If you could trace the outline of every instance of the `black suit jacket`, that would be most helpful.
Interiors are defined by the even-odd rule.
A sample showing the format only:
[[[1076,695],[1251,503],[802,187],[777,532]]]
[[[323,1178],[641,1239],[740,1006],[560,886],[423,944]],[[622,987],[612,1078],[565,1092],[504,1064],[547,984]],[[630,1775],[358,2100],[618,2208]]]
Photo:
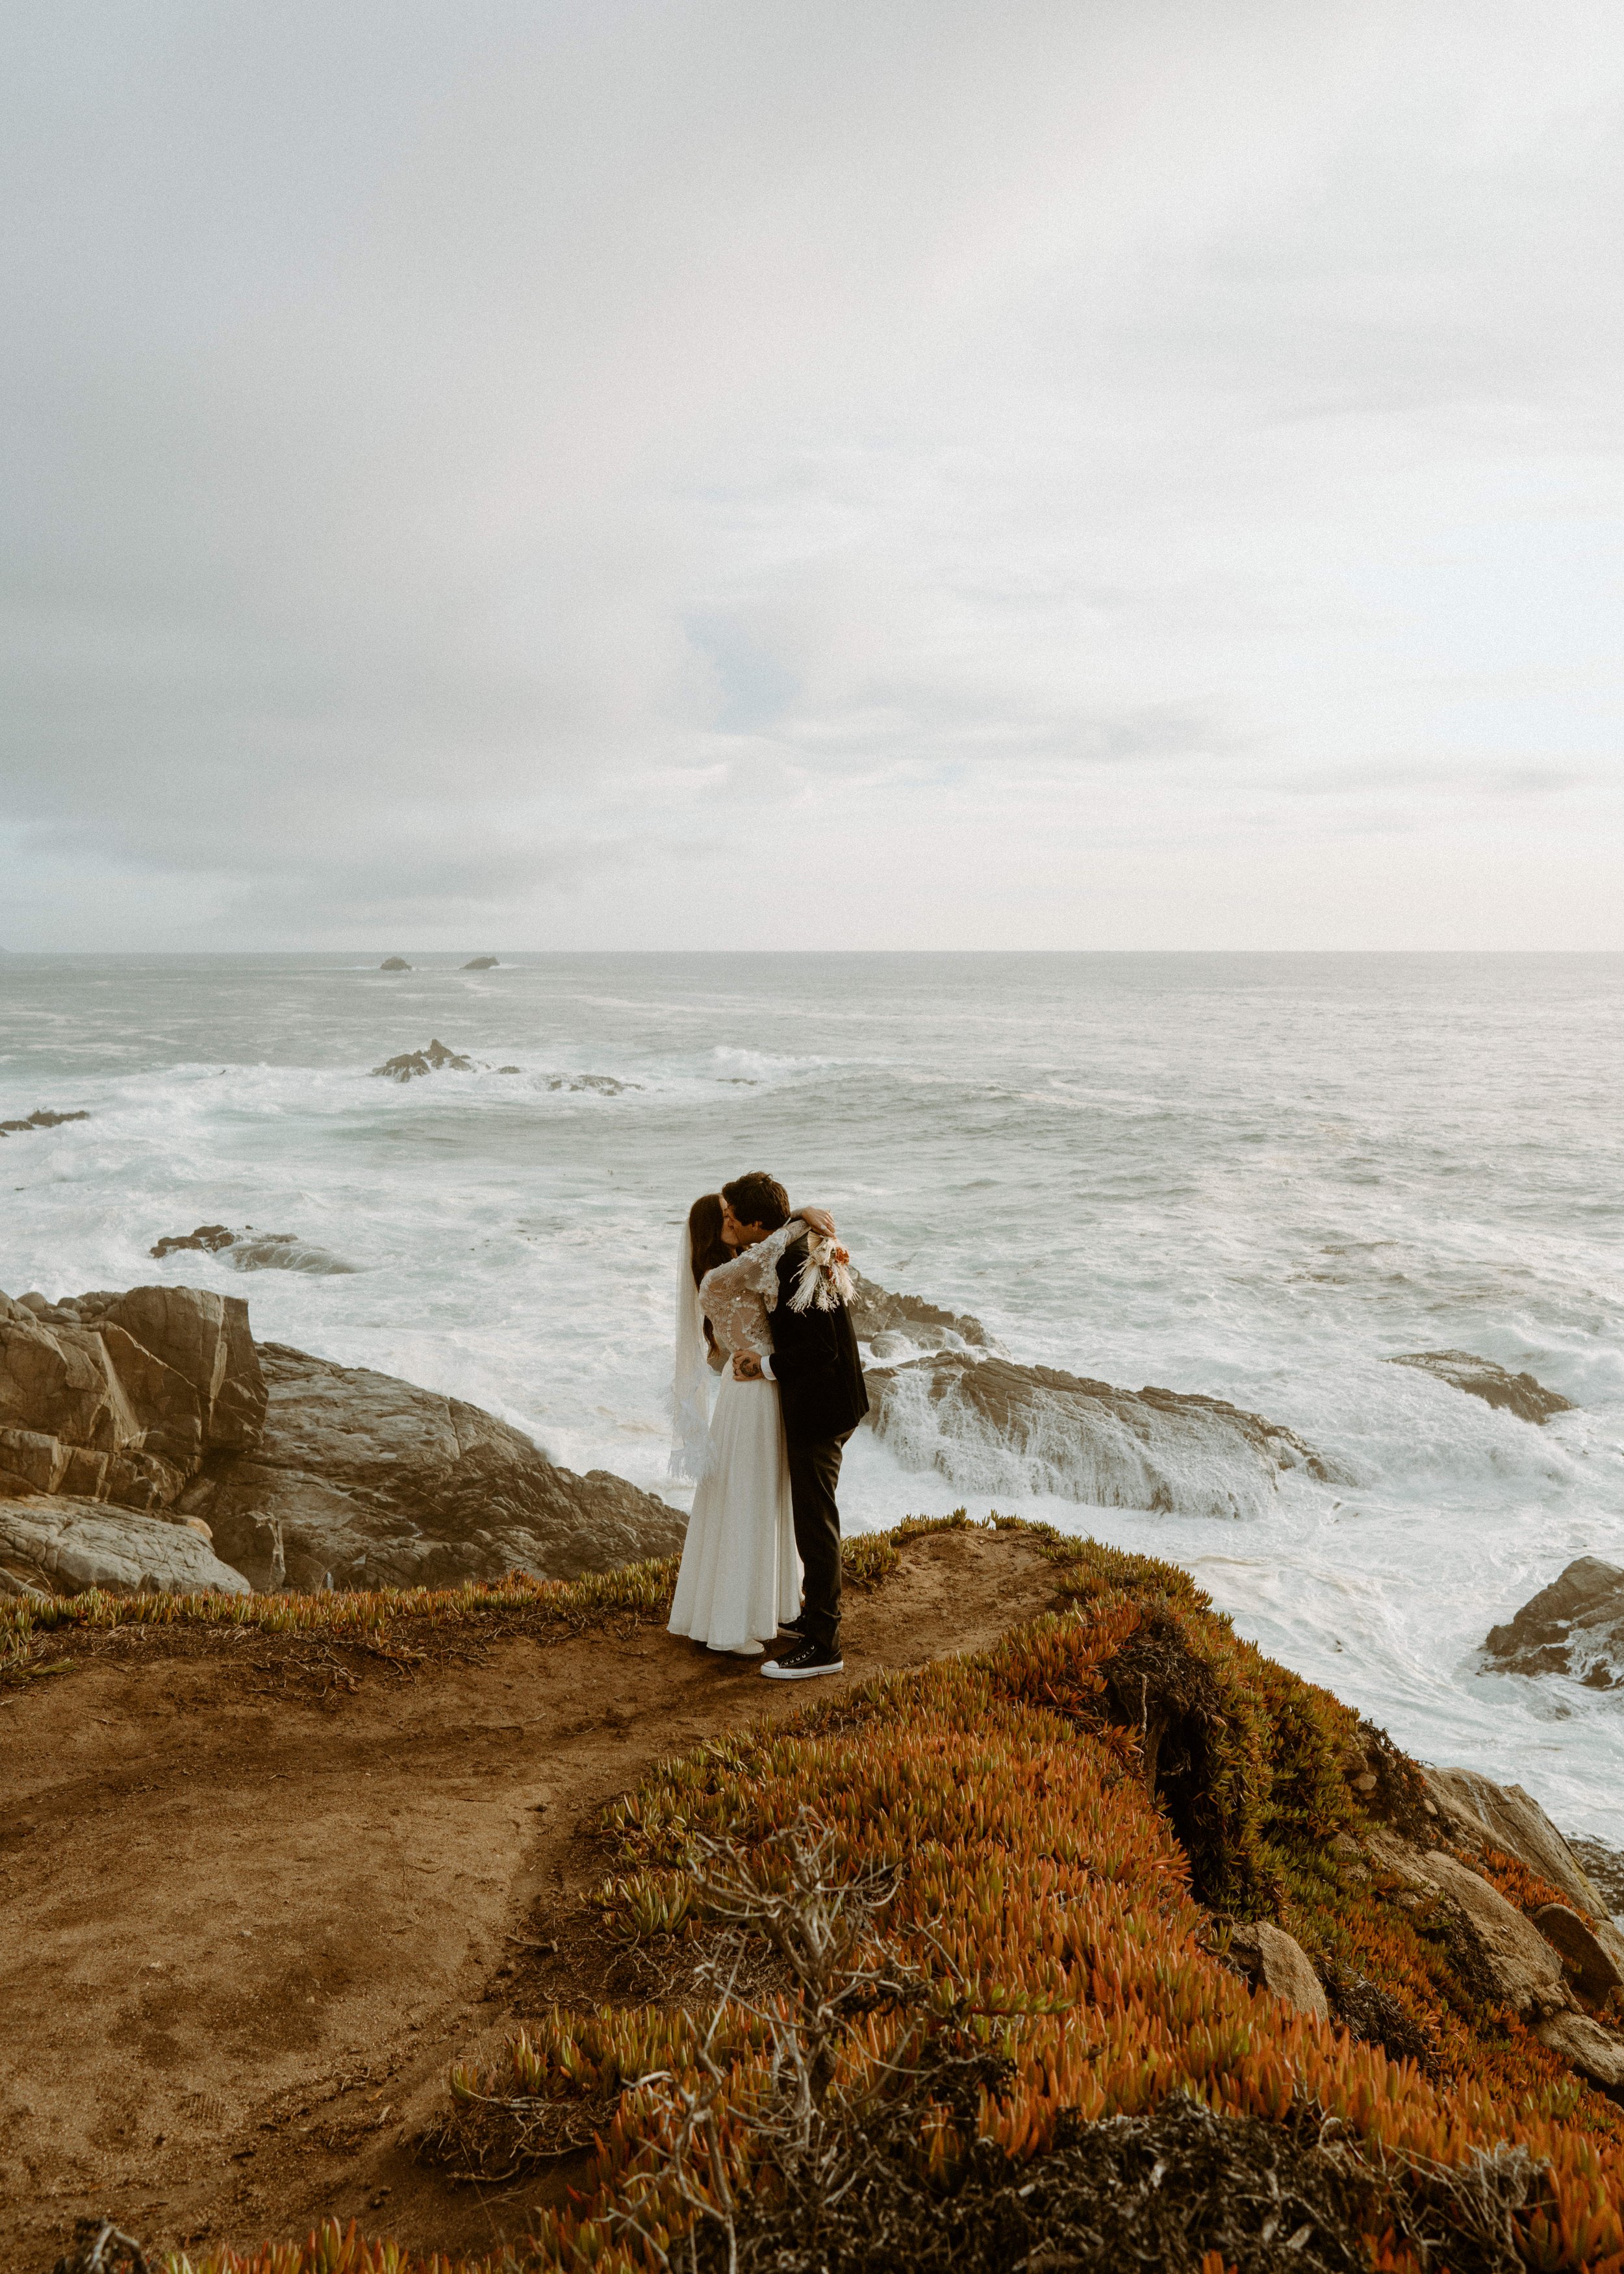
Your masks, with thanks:
[[[771,1321],[773,1343],[772,1372],[778,1383],[786,1438],[793,1444],[844,1436],[859,1424],[869,1408],[850,1314],[844,1305],[831,1312],[811,1307],[799,1314],[789,1306],[808,1250],[804,1234],[787,1246],[778,1265],[778,1299]]]

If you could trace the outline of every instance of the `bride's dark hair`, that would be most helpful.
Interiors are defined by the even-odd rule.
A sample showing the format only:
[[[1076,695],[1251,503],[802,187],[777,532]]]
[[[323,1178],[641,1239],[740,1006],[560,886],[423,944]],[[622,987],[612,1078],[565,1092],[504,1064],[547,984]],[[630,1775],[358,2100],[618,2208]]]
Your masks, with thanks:
[[[722,1240],[723,1203],[720,1194],[708,1193],[696,1200],[690,1209],[688,1220],[693,1275],[696,1288],[710,1270],[733,1259],[733,1251]],[[714,1335],[709,1319],[703,1321],[706,1343],[714,1346]]]

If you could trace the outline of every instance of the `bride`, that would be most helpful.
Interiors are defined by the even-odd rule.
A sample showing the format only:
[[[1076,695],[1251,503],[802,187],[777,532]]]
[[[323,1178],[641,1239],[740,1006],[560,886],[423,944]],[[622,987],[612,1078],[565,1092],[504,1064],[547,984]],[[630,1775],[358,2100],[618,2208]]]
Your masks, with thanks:
[[[755,1657],[801,1609],[800,1566],[795,1552],[786,1442],[778,1391],[771,1381],[736,1379],[730,1360],[741,1350],[770,1359],[773,1346],[767,1317],[777,1299],[777,1267],[786,1246],[810,1228],[816,1234],[833,1233],[833,1221],[821,1209],[806,1209],[756,1244],[736,1251],[720,1195],[706,1193],[693,1204],[680,1240],[676,1319],[675,1423],[671,1474],[697,1480],[667,1630],[703,1643],[714,1651]],[[721,1373],[714,1414],[707,1422],[706,1375],[712,1369]]]

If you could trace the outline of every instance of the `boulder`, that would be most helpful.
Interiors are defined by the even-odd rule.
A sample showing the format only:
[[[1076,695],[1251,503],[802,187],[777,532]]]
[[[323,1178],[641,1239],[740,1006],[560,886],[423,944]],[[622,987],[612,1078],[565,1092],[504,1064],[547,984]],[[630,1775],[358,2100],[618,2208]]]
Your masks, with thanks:
[[[1552,2015],[1537,2026],[1535,2032],[1544,2044],[1596,2085],[1615,2097],[1624,2097],[1624,2038],[1583,2013],[1568,2011]]]
[[[222,1561],[199,1531],[184,1524],[77,1498],[26,1496],[0,1501],[0,1594],[65,1596],[94,1588],[121,1594],[141,1593],[247,1594],[248,1579]]]
[[[483,971],[498,968],[500,960],[493,955],[484,955],[470,960],[461,968],[466,971]]]
[[[1365,1846],[1377,1867],[1399,1881],[1408,1894],[1412,1919],[1421,1931],[1441,1934],[1463,1974],[1486,2003],[1506,2006],[1519,2016],[1538,2021],[1571,2004],[1560,1959],[1534,1924],[1485,1879],[1444,1851],[1425,1851],[1383,1829],[1367,1834]]]
[[[937,1470],[963,1489],[1050,1493],[1080,1502],[1199,1516],[1243,1517],[1264,1513],[1289,1469],[1327,1480],[1327,1465],[1296,1433],[1214,1397],[1150,1388],[1134,1392],[1045,1367],[1021,1366],[998,1356],[946,1350],[924,1358],[868,1371],[871,1425],[908,1468]]]
[[[1396,1355],[1387,1362],[1423,1370],[1494,1407],[1505,1409],[1530,1422],[1543,1426],[1555,1412],[1573,1410],[1572,1401],[1544,1387],[1530,1372],[1512,1373],[1495,1362],[1455,1350]]]
[[[320,1588],[329,1573],[335,1585],[447,1585],[518,1570],[540,1577],[568,1577],[677,1550],[685,1521],[670,1505],[600,1470],[583,1478],[553,1464],[520,1432],[477,1407],[368,1369],[342,1367],[275,1343],[259,1347],[269,1396],[264,1433],[251,1451],[209,1457],[179,1506],[210,1524],[218,1554],[248,1574],[257,1587]]]
[[[201,1225],[187,1235],[169,1235],[162,1237],[147,1252],[154,1260],[161,1260],[172,1252],[189,1251],[217,1253],[232,1246],[237,1235],[224,1225]]]
[[[256,1232],[251,1225],[237,1232],[221,1225],[199,1226],[190,1236],[165,1235],[148,1252],[156,1260],[176,1251],[198,1250],[221,1255],[236,1270],[288,1269],[320,1276],[353,1275],[358,1268],[294,1233]]]
[[[389,972],[410,971],[413,968],[406,960],[397,955],[386,958],[379,967],[380,970]]]
[[[1295,2009],[1328,2025],[1331,2014],[1325,1991],[1301,1945],[1282,1930],[1265,1921],[1229,1921],[1229,1954],[1255,1987],[1261,1987],[1283,1999]]]
[[[1492,1846],[1513,1856],[1568,1896],[1573,1902],[1590,1914],[1605,1916],[1607,1907],[1573,1849],[1538,1803],[1520,1786],[1502,1787],[1466,1768],[1427,1768],[1424,1772],[1427,1793],[1437,1807],[1440,1828],[1458,1846],[1478,1851]]]
[[[402,1083],[440,1070],[474,1071],[474,1063],[471,1058],[452,1051],[437,1039],[432,1039],[425,1050],[402,1052],[371,1070],[372,1074]]]
[[[1624,1570],[1595,1556],[1583,1556],[1569,1563],[1555,1580],[1530,1599],[1508,1623],[1492,1628],[1483,1646],[1485,1662],[1495,1669],[1532,1675],[1562,1672],[1599,1690],[1624,1684]]]
[[[1583,1998],[1595,2004],[1602,2004],[1624,1985],[1624,1977],[1617,1960],[1600,1938],[1578,1915],[1560,1903],[1549,1903],[1534,1911],[1533,1923],[1563,1962],[1565,1971]]]
[[[172,1505],[209,1449],[233,1450],[252,1442],[263,1419],[265,1393],[243,1301],[198,1290],[143,1286],[121,1294],[91,1294],[55,1305],[0,1298],[0,1500],[45,1493],[150,1511]]]

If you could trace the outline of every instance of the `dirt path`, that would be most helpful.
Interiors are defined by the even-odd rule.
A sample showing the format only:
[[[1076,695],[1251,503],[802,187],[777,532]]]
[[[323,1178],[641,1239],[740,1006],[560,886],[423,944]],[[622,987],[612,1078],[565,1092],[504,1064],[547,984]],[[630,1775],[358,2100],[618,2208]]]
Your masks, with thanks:
[[[579,1899],[605,1870],[593,1828],[601,1807],[662,1757],[756,1719],[798,1711],[832,1685],[769,1685],[749,1662],[721,1660],[647,1627],[551,1644],[510,1638],[404,1677],[380,1669],[350,1690],[279,1689],[250,1650],[180,1653],[154,1640],[100,1654],[0,1704],[0,2263],[13,2274],[47,2274],[79,2214],[101,2210],[158,2244],[284,2238],[333,2213],[423,2248],[481,2248],[523,2230],[538,2182],[500,2192],[456,2185],[413,2162],[407,2144],[438,2103],[447,2059],[497,2044],[516,2018],[611,1982],[611,1954],[596,1945]],[[847,1663],[859,1675],[981,1646],[1049,1602],[1053,1571],[1019,1533],[933,1534],[904,1546],[902,1565],[876,1593],[848,1597]]]

